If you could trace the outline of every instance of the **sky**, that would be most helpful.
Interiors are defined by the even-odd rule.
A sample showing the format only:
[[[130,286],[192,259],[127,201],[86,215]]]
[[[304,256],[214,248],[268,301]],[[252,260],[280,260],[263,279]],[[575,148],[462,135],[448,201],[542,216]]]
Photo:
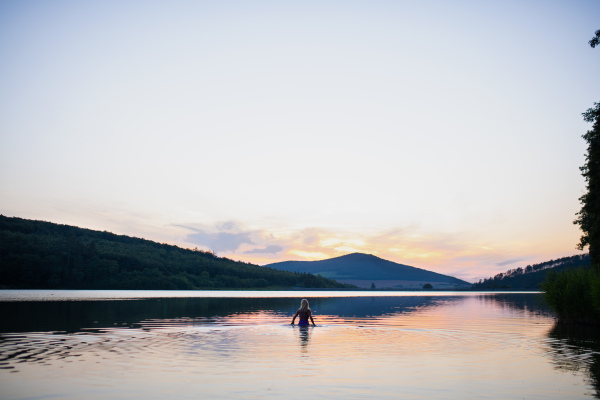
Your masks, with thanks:
[[[591,127],[580,114],[600,100],[600,50],[587,44],[600,26],[600,1],[578,1],[400,1],[34,1],[3,0],[0,5],[0,215],[48,221],[149,239],[182,247],[214,251],[217,255],[263,265],[284,260],[319,260],[355,252],[369,253],[393,261],[473,281],[511,269],[575,254],[581,232],[573,222],[586,186],[578,168],[585,163],[586,142],[580,137]]]

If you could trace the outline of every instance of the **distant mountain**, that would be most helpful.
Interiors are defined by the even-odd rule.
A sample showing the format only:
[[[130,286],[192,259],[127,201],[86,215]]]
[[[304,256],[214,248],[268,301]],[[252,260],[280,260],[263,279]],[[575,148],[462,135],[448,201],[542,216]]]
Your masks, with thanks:
[[[509,270],[474,284],[472,288],[478,290],[501,289],[540,289],[541,285],[545,280],[547,274],[550,270],[558,272],[568,269],[582,267],[589,267],[591,264],[589,254],[583,254],[547,261],[539,264],[529,265],[524,268],[521,267]]]
[[[288,261],[269,264],[265,266],[274,269],[318,275],[344,283],[352,284],[364,288],[371,288],[373,283],[376,288],[412,289],[421,288],[428,283],[435,289],[469,288],[472,284],[462,280],[430,271],[389,261],[369,254],[353,253],[344,256],[318,261]]]

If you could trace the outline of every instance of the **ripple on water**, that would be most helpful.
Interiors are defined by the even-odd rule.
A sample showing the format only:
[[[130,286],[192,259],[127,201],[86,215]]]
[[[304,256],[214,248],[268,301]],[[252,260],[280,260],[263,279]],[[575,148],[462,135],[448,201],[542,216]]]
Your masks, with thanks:
[[[586,385],[581,376],[597,355],[594,350],[548,334],[554,321],[543,316],[511,311],[494,308],[496,314],[477,315],[468,305],[455,303],[367,317],[363,316],[314,314],[318,327],[301,328],[289,325],[290,317],[287,313],[264,310],[212,317],[149,318],[125,325],[119,324],[107,327],[92,326],[75,332],[32,332],[0,335],[0,373],[40,382],[39,393],[75,398],[83,392],[89,398],[94,391],[107,386],[124,388],[148,398],[187,397],[199,393],[215,398],[316,397],[383,397],[396,398],[400,390],[410,398],[452,398],[458,393],[471,398],[489,398],[492,392],[496,398],[553,397],[552,390],[564,397],[585,399],[589,386],[577,391],[578,385]],[[49,391],[52,380],[71,383]],[[110,397],[107,392],[98,391],[98,397]],[[572,374],[556,373],[569,368]],[[31,397],[37,394],[32,388]]]
[[[179,357],[201,354],[219,357],[239,351],[252,352],[251,348],[258,348],[266,340],[276,342],[289,334],[289,326],[282,317],[259,323],[247,324],[253,319],[247,316],[239,319],[223,318],[197,319],[191,318],[165,319],[153,319],[140,322],[134,327],[94,328],[74,334],[40,332],[14,335],[4,334],[0,343],[0,368],[14,368],[15,363],[25,362],[47,364],[71,357],[79,357],[84,352],[89,356],[107,357],[124,356],[135,359],[140,354],[151,355],[155,360],[163,358],[162,362],[168,362],[176,353]],[[460,329],[438,321],[426,328],[420,327],[422,321],[392,324],[388,321],[351,318],[343,319],[330,317],[307,336],[318,336],[321,340],[330,341],[327,345],[341,354],[350,356],[359,349],[366,351],[380,350],[383,345],[387,353],[405,354],[417,348],[421,352],[429,352],[447,356],[496,350],[540,349],[540,338],[516,331],[496,328],[483,330],[480,326],[467,325]],[[557,353],[568,351],[569,346],[561,346]],[[584,359],[590,355],[578,354],[579,359]],[[552,346],[552,340],[546,339],[545,343]]]

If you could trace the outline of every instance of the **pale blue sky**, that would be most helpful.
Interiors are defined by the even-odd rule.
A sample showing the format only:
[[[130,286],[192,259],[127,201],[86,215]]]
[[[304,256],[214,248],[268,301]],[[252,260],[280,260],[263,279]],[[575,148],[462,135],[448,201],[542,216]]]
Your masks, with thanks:
[[[317,259],[358,251],[472,280],[512,268],[576,253],[579,230],[572,223],[585,187],[578,168],[584,161],[585,144],[581,136],[589,128],[580,114],[600,99],[600,52],[587,44],[600,25],[600,1],[213,1],[94,1],[3,1],[0,6],[0,214],[44,220],[115,232],[188,247],[217,250],[217,254],[262,264],[291,259]]]

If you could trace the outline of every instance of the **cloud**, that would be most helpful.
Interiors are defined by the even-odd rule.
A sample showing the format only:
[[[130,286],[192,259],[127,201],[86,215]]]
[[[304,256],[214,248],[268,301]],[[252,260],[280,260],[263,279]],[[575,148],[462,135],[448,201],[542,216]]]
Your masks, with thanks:
[[[302,238],[301,240],[303,245],[307,246],[311,246],[318,245],[321,236],[325,233],[323,229],[315,228],[305,228],[299,233]]]
[[[496,263],[496,266],[504,266],[516,263],[522,261],[526,260],[526,258],[514,258],[516,259],[511,259]]]
[[[226,222],[216,226],[217,229],[197,228],[186,226],[181,226],[187,229],[194,231],[194,233],[190,234],[186,237],[186,241],[203,247],[207,247],[213,251],[220,252],[232,253],[239,249],[243,244],[255,244],[251,237],[251,231],[241,231],[234,222]]]
[[[234,221],[226,221],[207,226],[197,224],[191,225],[176,225],[194,232],[187,235],[185,239],[187,243],[207,248],[218,253],[225,253],[243,255],[274,255],[281,252],[285,249],[284,243],[273,237],[273,234],[266,230],[252,230],[244,228]]]
[[[269,245],[263,248],[258,248],[250,250],[243,252],[245,254],[275,254],[281,252],[284,248],[283,246],[277,245]]]
[[[242,244],[254,244],[250,237],[249,233],[229,233],[225,232],[209,233],[202,231],[198,231],[195,233],[187,236],[187,240],[192,243],[207,247],[216,252],[235,252]]]
[[[519,254],[510,254],[517,257],[509,259],[505,256],[509,253],[505,247],[474,238],[467,232],[429,232],[416,225],[410,225],[391,230],[381,231],[360,232],[319,227],[290,227],[280,226],[276,228],[248,228],[235,221],[228,221],[209,225],[191,224],[184,227],[189,230],[186,240],[189,244],[207,248],[230,258],[262,265],[278,261],[293,260],[314,260],[331,258],[354,252],[370,253],[392,261],[458,277],[470,281],[475,281],[483,277],[494,276],[503,266],[532,258]]]

